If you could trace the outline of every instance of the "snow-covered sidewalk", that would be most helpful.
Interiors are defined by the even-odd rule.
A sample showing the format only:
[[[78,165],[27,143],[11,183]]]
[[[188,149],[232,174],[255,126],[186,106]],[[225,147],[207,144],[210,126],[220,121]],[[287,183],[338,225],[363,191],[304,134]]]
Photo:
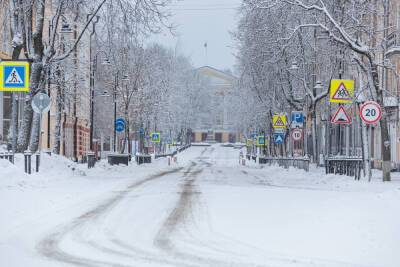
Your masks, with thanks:
[[[25,174],[23,170],[23,155],[17,155],[15,166],[5,160],[0,160],[0,266],[30,266],[29,260],[22,265],[21,249],[25,248],[30,254],[35,254],[32,250],[44,232],[56,227],[96,206],[102,200],[112,197],[115,192],[123,190],[131,183],[163,171],[174,169],[186,164],[185,160],[178,156],[179,163],[168,166],[167,159],[161,158],[148,165],[110,166],[104,161],[97,163],[96,168],[90,169],[84,164],[77,164],[57,155],[49,156],[43,153],[40,173]],[[190,152],[184,152],[187,160],[191,160]]]

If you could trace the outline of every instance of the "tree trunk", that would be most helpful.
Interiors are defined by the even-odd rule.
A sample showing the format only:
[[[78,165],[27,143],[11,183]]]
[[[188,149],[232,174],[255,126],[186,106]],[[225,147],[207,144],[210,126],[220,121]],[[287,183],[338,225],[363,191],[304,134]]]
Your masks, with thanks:
[[[317,142],[317,129],[316,110],[316,105],[314,102],[312,105],[311,117],[312,115],[312,145],[313,161],[314,163],[318,163]]]
[[[63,105],[62,104],[62,87],[59,83],[57,86],[56,99],[56,117],[55,130],[55,134],[54,132],[55,138],[54,153],[59,154],[60,154],[61,148],[61,127],[62,109]]]
[[[32,128],[32,124],[33,112],[31,105],[32,97],[26,97],[25,100],[22,123],[20,129],[18,136],[18,140],[17,149],[20,153],[27,149],[29,144],[30,140],[35,140],[35,138],[31,139],[30,136]],[[38,88],[42,79],[42,74],[43,66],[41,62],[36,62],[32,64],[32,70],[30,79],[31,85],[31,91],[34,92],[36,91],[36,88]],[[34,133],[38,135],[38,132]],[[36,122],[38,123],[38,119]]]
[[[383,181],[391,181],[391,145],[389,133],[388,122],[388,117],[385,111],[383,97],[383,92],[379,86],[379,78],[377,65],[373,63],[370,57],[371,70],[371,74],[375,89],[377,93],[377,100],[378,104],[382,107],[383,114],[382,118],[380,122],[381,138],[381,145],[382,167],[382,172],[383,178],[382,176]]]
[[[39,142],[39,141],[41,137],[41,123],[40,116],[38,113],[34,113],[33,115],[32,126],[29,143],[29,150],[34,152],[38,150]]]
[[[367,177],[368,175],[368,180],[371,181],[371,167],[370,156],[369,145],[368,130],[365,124],[361,122],[362,140],[363,151],[364,165],[365,173]]]
[[[12,18],[12,31],[14,34],[13,39],[13,43],[12,60],[18,60],[20,56],[24,44],[22,36],[21,23],[21,16],[23,16],[20,11],[19,2],[14,0],[15,1],[11,1],[11,11],[13,15]],[[9,135],[8,142],[11,139],[13,151],[15,152],[17,148],[18,121],[18,102],[16,99],[16,94],[15,91],[12,95],[12,106],[11,121],[9,131]]]

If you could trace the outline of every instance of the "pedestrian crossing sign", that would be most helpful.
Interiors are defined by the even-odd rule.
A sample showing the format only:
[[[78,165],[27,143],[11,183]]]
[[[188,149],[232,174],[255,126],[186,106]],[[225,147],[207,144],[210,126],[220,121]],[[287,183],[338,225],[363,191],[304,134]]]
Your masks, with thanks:
[[[0,91],[10,91],[29,92],[29,62],[23,61],[2,61],[0,64]]]
[[[262,135],[263,136],[258,136],[257,139],[257,146],[266,146],[266,137]]]
[[[161,141],[161,136],[160,132],[155,132],[151,133],[151,142],[156,143],[160,143]]]
[[[287,122],[287,120],[286,115],[274,115],[273,118],[273,128],[286,128]]]
[[[351,103],[354,96],[354,80],[333,80],[331,81],[330,92],[330,102],[335,103]]]

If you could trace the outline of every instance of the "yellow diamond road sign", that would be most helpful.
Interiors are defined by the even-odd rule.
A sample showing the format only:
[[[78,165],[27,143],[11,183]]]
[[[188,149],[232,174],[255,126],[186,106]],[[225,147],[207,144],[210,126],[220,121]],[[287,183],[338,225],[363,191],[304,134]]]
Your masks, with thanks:
[[[273,118],[273,127],[276,128],[286,128],[287,123],[287,119],[285,115],[274,115]]]
[[[23,61],[2,61],[0,64],[0,91],[23,92],[29,92],[29,62]]]
[[[353,99],[354,95],[354,80],[333,80],[331,81],[330,90],[330,102],[335,103],[351,103]]]

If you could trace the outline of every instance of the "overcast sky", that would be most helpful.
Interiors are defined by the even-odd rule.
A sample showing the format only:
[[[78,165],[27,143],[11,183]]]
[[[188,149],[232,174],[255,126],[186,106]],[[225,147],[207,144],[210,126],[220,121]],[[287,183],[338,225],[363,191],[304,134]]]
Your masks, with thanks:
[[[236,8],[240,6],[241,0],[182,0],[174,3],[171,9],[174,14],[170,20],[176,27],[177,36],[175,37],[168,33],[164,33],[155,37],[154,40],[174,48],[177,47],[180,52],[190,57],[193,63],[197,67],[208,65],[222,70],[228,68],[232,69],[235,61],[233,54],[233,49],[234,43],[229,32],[235,30],[237,22],[237,12]],[[207,42],[207,59],[204,46]]]

